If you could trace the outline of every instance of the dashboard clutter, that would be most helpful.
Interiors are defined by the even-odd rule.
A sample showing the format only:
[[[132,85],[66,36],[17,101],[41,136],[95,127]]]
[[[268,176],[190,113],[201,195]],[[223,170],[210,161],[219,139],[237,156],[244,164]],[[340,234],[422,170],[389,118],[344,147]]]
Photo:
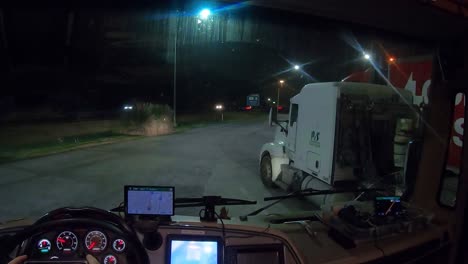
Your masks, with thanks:
[[[373,211],[362,211],[351,205],[343,207],[336,215],[331,216],[328,223],[329,227],[329,236],[345,248],[353,248],[360,244],[370,242],[404,233],[409,233],[414,231],[423,229],[428,227],[428,217],[420,211],[408,210],[402,205],[399,197],[376,197]]]

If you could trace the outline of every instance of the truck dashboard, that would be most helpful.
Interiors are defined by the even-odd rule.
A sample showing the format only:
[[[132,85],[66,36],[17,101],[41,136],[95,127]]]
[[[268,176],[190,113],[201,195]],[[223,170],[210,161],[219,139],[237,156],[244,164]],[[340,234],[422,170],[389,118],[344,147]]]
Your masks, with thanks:
[[[162,223],[150,220],[139,221],[132,224],[138,240],[134,240],[112,229],[108,230],[101,225],[90,225],[70,222],[66,225],[54,225],[47,229],[42,229],[35,235],[28,238],[14,251],[13,255],[28,254],[30,263],[85,263],[84,258],[86,254],[91,254],[101,263],[145,263],[144,258],[138,259],[137,254],[147,254],[148,263],[283,263],[356,263],[390,261],[408,261],[424,252],[439,249],[446,244],[447,232],[444,226],[431,225],[423,230],[395,234],[349,247],[330,233],[330,227],[318,220],[300,220],[309,219],[305,215],[287,219],[277,216],[260,216],[250,217],[246,222],[236,218],[210,223],[202,222],[195,217],[179,216],[175,215],[170,222]],[[0,235],[3,239],[8,235],[19,233],[35,225],[26,225],[25,220],[4,226],[0,231]],[[144,251],[137,251],[141,247],[144,246]],[[315,214],[320,212],[309,212]]]

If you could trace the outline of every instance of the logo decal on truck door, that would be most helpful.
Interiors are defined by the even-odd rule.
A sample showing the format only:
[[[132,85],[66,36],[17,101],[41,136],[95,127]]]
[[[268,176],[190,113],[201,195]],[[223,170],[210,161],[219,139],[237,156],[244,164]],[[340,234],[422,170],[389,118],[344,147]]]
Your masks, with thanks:
[[[320,132],[313,130],[312,130],[310,139],[309,144],[314,146],[316,147],[320,147],[320,141],[319,143],[320,137]]]

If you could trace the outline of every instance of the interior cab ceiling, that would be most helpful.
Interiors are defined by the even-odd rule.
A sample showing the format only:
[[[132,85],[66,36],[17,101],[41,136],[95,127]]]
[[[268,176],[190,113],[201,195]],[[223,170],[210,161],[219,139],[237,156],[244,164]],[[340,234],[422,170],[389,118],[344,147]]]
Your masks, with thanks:
[[[292,11],[296,12],[312,14],[315,16],[369,27],[419,38],[439,38],[456,36],[467,32],[468,18],[468,0],[358,0],[348,1],[338,0],[255,0],[247,2],[252,5]]]

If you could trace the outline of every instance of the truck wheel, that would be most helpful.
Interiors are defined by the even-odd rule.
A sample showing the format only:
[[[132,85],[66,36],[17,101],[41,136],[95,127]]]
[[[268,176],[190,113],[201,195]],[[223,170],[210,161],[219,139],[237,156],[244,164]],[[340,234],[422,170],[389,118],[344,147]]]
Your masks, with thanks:
[[[276,186],[273,181],[272,178],[272,170],[271,157],[267,154],[262,157],[260,167],[260,176],[262,181],[265,186],[270,187],[274,187]]]

